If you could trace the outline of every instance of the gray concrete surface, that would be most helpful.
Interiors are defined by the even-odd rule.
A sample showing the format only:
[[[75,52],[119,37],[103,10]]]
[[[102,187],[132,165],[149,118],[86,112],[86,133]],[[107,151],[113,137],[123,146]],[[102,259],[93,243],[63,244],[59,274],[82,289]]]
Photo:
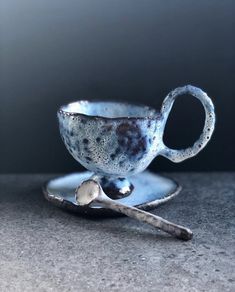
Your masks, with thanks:
[[[182,242],[149,226],[125,217],[121,218],[97,220],[86,219],[63,211],[45,201],[41,192],[41,184],[54,175],[0,175],[0,291],[82,291],[193,291],[235,291],[235,173],[195,173],[185,174],[170,174],[183,185],[183,190],[178,197],[155,210],[154,213],[180,224],[190,227],[194,232],[194,239],[189,242]]]

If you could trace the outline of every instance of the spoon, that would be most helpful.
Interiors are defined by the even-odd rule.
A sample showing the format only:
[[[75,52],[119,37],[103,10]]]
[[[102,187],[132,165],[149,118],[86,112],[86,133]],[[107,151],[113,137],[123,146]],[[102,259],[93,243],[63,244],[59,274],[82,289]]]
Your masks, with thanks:
[[[90,179],[85,181],[76,189],[75,194],[76,201],[78,205],[83,206],[91,204],[101,206],[121,213],[138,220],[149,224],[180,239],[185,240],[189,240],[194,236],[191,230],[182,226],[175,224],[164,219],[160,217],[137,208],[124,205],[116,201],[109,198],[104,192],[102,188],[98,182],[92,179]]]

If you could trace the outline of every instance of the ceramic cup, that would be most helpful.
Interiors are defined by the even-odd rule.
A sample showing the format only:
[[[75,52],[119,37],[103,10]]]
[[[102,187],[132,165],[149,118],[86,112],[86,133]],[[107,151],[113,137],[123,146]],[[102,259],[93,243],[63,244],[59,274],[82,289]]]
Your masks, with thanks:
[[[101,102],[80,100],[61,107],[58,112],[59,127],[62,138],[68,150],[75,159],[94,174],[110,197],[115,198],[119,198],[128,195],[132,191],[133,187],[128,180],[128,176],[144,171],[156,156],[161,155],[169,159],[174,162],[179,162],[192,157],[199,153],[206,145],[210,139],[214,130],[215,122],[215,115],[213,103],[206,93],[200,89],[190,85],[177,88],[169,93],[166,97],[164,101],[160,112],[146,106],[141,106],[117,102]],[[172,149],[166,146],[163,141],[163,135],[168,116],[170,112],[176,97],[183,94],[190,94],[200,100],[205,110],[205,123],[202,133],[197,141],[191,147],[180,150]]]

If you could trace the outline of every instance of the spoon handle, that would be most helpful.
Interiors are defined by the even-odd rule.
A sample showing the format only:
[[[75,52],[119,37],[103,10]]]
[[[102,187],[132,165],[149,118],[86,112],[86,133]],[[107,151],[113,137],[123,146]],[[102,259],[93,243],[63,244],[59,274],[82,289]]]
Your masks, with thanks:
[[[182,226],[172,223],[160,217],[137,208],[124,205],[117,202],[113,200],[110,200],[101,198],[97,198],[96,201],[97,202],[101,204],[105,207],[126,215],[135,219],[139,220],[139,221],[147,223],[172,235],[180,239],[185,240],[189,240],[192,238],[193,234],[191,230]]]

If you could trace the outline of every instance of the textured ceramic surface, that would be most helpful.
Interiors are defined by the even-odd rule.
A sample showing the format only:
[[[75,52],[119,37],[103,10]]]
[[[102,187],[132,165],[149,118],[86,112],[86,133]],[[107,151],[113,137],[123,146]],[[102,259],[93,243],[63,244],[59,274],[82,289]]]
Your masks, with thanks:
[[[201,89],[189,85],[177,88],[168,94],[164,101],[160,113],[148,107],[115,102],[100,102],[78,101],[65,106],[62,106],[58,112],[58,117],[61,136],[68,150],[75,159],[87,169],[102,177],[105,176],[107,181],[111,178],[122,178],[139,173],[146,169],[153,159],[158,155],[164,156],[174,162],[180,162],[194,156],[206,146],[214,130],[215,120],[214,106],[210,98]],[[202,134],[192,147],[186,149],[180,150],[171,149],[164,145],[163,140],[164,129],[169,114],[176,97],[183,94],[190,94],[200,100],[205,110],[205,124]]]
[[[161,148],[162,134],[161,123],[156,122],[161,119],[160,115],[154,110],[147,107],[136,106],[113,102],[96,102],[80,101],[61,108],[58,114],[61,136],[67,148],[74,158],[82,164],[87,169],[95,173],[104,174],[108,176],[123,177],[143,171],[146,168],[156,155],[156,151]]]
[[[154,208],[158,205],[163,203],[169,200],[178,194],[181,188],[176,182],[168,178],[151,173],[145,170],[144,172],[131,177],[130,176],[130,181],[135,187],[132,193],[127,197],[115,200],[127,206],[138,206],[139,209],[148,210]],[[95,206],[86,207],[78,206],[75,200],[75,190],[82,182],[90,178],[92,174],[91,172],[85,172],[81,173],[77,173],[71,174],[51,180],[45,185],[44,190],[45,197],[56,205],[65,209],[77,212],[82,214],[99,215],[111,215],[115,214],[113,211]]]
[[[163,155],[175,162],[179,162],[194,156],[206,145],[210,138],[214,129],[215,119],[214,108],[211,100],[206,93],[198,88],[190,86],[186,86],[175,89],[164,100],[161,112],[157,112],[149,107],[145,107],[113,102],[98,102],[80,101],[61,107],[58,114],[61,136],[67,148],[76,160],[92,172],[121,177],[140,172],[144,170],[157,155]],[[173,150],[165,146],[162,139],[166,122],[172,106],[176,97],[183,94],[191,94],[200,100],[205,108],[206,118],[204,129],[202,134],[197,142],[191,147],[184,150]]]

